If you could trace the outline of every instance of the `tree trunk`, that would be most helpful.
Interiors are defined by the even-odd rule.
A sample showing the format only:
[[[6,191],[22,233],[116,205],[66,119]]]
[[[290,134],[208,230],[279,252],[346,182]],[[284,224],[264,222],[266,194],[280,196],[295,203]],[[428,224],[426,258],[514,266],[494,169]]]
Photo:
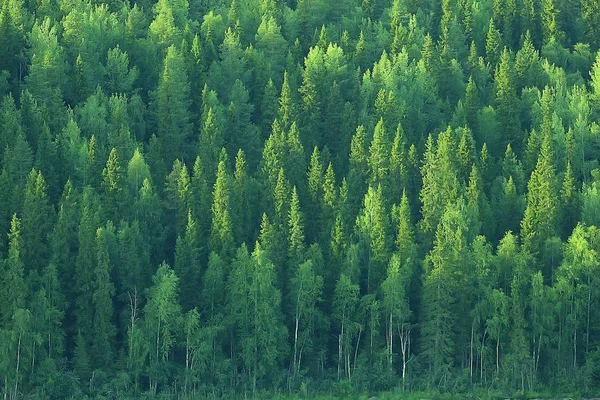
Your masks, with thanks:
[[[359,329],[359,333],[355,348],[353,366],[353,370],[355,370],[356,369],[357,359],[358,350],[361,338],[362,331],[362,327]],[[350,378],[350,370],[348,373],[348,378]]]
[[[388,358],[389,368],[390,378],[391,380],[393,369],[393,315],[390,311],[389,318],[388,339]]]
[[[342,350],[342,344],[344,332],[344,324],[342,323],[340,335],[338,337],[338,380],[340,380],[341,370],[341,363],[345,361],[343,361]]]
[[[483,374],[484,356],[485,340],[487,332],[487,330],[484,330],[484,333],[482,337],[481,347],[480,356],[480,382],[483,382]]]
[[[292,369],[293,378],[296,379],[298,373],[297,354],[298,333],[299,327],[299,318],[297,313],[296,315],[295,322],[294,340],[294,344],[293,365],[293,371]]]
[[[15,378],[14,393],[13,398],[15,399],[17,398],[18,388],[19,369],[20,367],[21,346],[22,335],[22,331],[19,332],[18,345],[17,352],[16,373]]]
[[[470,345],[470,373],[471,385],[473,382],[473,364],[474,360],[473,351],[474,345],[473,347],[474,341],[474,323],[473,323],[471,328]]]
[[[402,326],[400,329],[401,350],[402,356],[402,382],[403,390],[405,389],[406,371],[407,362],[407,357],[410,351],[409,347],[410,339],[410,332],[411,328],[406,326],[406,324],[402,324]]]
[[[496,343],[496,374],[499,375],[499,348],[500,336],[499,334]]]

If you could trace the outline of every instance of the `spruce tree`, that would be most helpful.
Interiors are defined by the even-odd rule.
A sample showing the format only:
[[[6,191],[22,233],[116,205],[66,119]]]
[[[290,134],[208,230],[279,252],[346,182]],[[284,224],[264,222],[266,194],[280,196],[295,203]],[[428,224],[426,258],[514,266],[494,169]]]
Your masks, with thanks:
[[[212,217],[212,225],[209,245],[211,250],[216,252],[223,257],[228,257],[232,256],[234,239],[233,224],[231,217],[231,208],[230,201],[231,185],[229,176],[224,161],[220,161],[218,165],[217,178],[214,187],[213,194]]]
[[[22,226],[23,248],[23,255],[24,259],[28,260],[28,271],[35,271],[41,274],[49,259],[49,247],[48,240],[52,225],[55,217],[53,209],[48,198],[47,187],[43,175],[39,172],[33,169],[28,176],[27,180],[23,210]]]
[[[8,234],[8,251],[7,258],[2,261],[2,285],[3,289],[0,298],[2,304],[1,311],[3,327],[10,329],[14,317],[18,311],[25,308],[26,304],[27,288],[25,280],[25,263],[23,259],[22,250],[23,245],[21,237],[21,220],[14,214],[11,221],[10,230]]]
[[[99,228],[96,232],[96,245],[97,254],[96,265],[94,271],[94,278],[92,298],[93,308],[93,315],[91,341],[92,365],[99,368],[108,368],[113,361],[113,342],[115,337],[116,331],[113,321],[114,313],[113,298],[115,294],[115,288],[112,282],[111,277],[113,267],[110,259],[107,238],[107,228]]]
[[[521,223],[521,228],[524,248],[534,255],[538,255],[544,245],[546,240],[557,233],[558,214],[559,210],[558,205],[558,194],[556,188],[556,179],[554,167],[552,163],[552,158],[551,139],[549,134],[546,134],[543,140],[541,151],[535,168],[528,183],[527,198],[527,204],[524,217]]]
[[[498,113],[498,117],[502,121],[501,138],[503,144],[511,143],[519,152],[519,139],[521,132],[518,110],[519,102],[516,91],[515,75],[512,57],[506,48],[501,56],[499,65],[494,77],[496,109]]]
[[[169,46],[163,64],[163,68],[156,94],[157,120],[157,135],[162,144],[164,162],[170,166],[176,158],[183,157],[187,159],[190,155],[189,143],[191,131],[190,115],[190,88],[183,59],[181,55],[174,46]]]

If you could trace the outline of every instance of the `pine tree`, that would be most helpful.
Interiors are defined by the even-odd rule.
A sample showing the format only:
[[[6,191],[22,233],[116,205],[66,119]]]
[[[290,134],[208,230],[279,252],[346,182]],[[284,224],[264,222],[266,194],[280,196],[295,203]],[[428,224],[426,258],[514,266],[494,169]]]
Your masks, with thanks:
[[[267,139],[264,135],[271,129],[274,120],[278,117],[278,97],[277,90],[272,79],[269,79],[265,87],[260,107],[261,117],[260,130],[263,139]],[[284,82],[287,78],[287,71],[284,78]]]
[[[383,280],[385,274],[384,270],[388,262],[390,255],[390,223],[385,204],[381,185],[379,185],[376,190],[370,186],[364,198],[364,207],[362,211],[359,215],[356,222],[357,233],[367,253],[365,258],[366,264],[366,289],[368,294],[373,293]]]
[[[284,73],[283,82],[279,99],[279,104],[278,119],[281,124],[281,129],[284,131],[289,131],[292,123],[296,121],[298,117],[297,112],[297,108],[291,87],[289,82],[288,73],[286,70]]]
[[[214,178],[217,172],[215,166],[218,162],[218,153],[223,144],[223,136],[221,128],[219,124],[218,117],[212,107],[207,110],[206,117],[202,119],[204,122],[200,133],[199,148],[198,154],[203,163],[203,168],[207,177],[211,180]]]
[[[496,237],[503,237],[508,231],[517,232],[519,229],[519,225],[525,209],[525,202],[523,196],[518,193],[512,176],[509,177],[507,181],[504,177],[502,184],[502,191],[496,205],[498,226],[497,225]]]
[[[96,232],[96,240],[97,258],[94,273],[93,293],[91,297],[93,305],[93,315],[91,341],[91,345],[90,349],[93,354],[92,365],[101,368],[108,368],[113,361],[113,343],[116,332],[113,322],[114,314],[113,298],[115,294],[115,288],[111,280],[112,264],[109,255],[109,250],[107,240],[107,228],[99,228]]]
[[[212,225],[209,245],[211,250],[224,257],[232,257],[234,240],[233,223],[231,219],[230,191],[230,178],[224,162],[220,161],[218,165],[217,178],[214,187],[213,194],[212,217]]]
[[[575,180],[570,161],[565,172],[560,193],[560,209],[561,213],[560,217],[561,225],[561,237],[565,238],[569,236],[577,223],[580,215],[580,201],[579,197],[580,195],[575,185]]]
[[[464,202],[460,200],[455,203],[449,203],[437,229],[434,248],[426,260],[426,273],[423,285],[423,293],[422,304],[423,308],[422,347],[431,382],[442,387],[448,384],[448,377],[454,362],[454,354],[459,336],[454,324],[458,317],[457,312],[461,307],[458,294],[464,277],[460,267],[467,254],[466,237],[468,230]]]
[[[191,132],[190,113],[189,109],[190,87],[186,72],[183,58],[174,46],[169,46],[164,61],[163,68],[156,94],[157,114],[157,135],[162,143],[164,161],[167,165],[171,165],[175,159],[183,156],[187,159],[190,155],[188,144]]]
[[[309,238],[315,238],[322,221],[319,208],[322,201],[323,181],[323,167],[319,150],[316,146],[311,155],[307,173],[309,202],[307,206],[307,217],[308,215],[307,225],[314,228],[308,231]]]
[[[556,190],[556,178],[552,158],[551,139],[548,133],[544,137],[541,150],[536,167],[532,174],[528,184],[527,201],[524,218],[521,223],[521,226],[524,248],[532,254],[539,254],[546,240],[555,235],[557,231],[558,205],[558,194]]]
[[[75,341],[75,345],[73,357],[73,366],[75,374],[82,380],[89,380],[91,373],[91,365],[90,360],[88,354],[87,346],[83,337],[80,331],[78,331]]]
[[[97,262],[96,235],[96,231],[100,224],[97,196],[92,189],[88,188],[84,190],[81,208],[81,214],[78,232],[78,239],[79,245],[75,265],[75,273],[74,278],[76,290],[75,313],[78,330],[80,330],[87,346],[93,334],[93,301],[92,296],[94,289],[94,272]]]
[[[0,10],[0,50],[0,71],[5,70],[9,72],[10,76],[20,79],[23,78],[18,75],[19,57],[25,47],[26,42],[23,30],[23,17],[20,3],[16,1],[10,1],[6,0],[2,2]]]
[[[368,168],[367,160],[366,129],[361,125],[357,127],[356,132],[352,138],[351,143],[350,159],[349,162],[350,166],[348,178],[349,198],[352,216],[357,214],[361,204],[362,199],[367,188]]]
[[[210,234],[212,210],[212,200],[210,190],[200,157],[197,156],[193,166],[190,184],[190,197],[192,200],[189,206],[198,223],[198,237],[199,243],[207,243]],[[202,259],[206,259],[208,252],[207,246],[203,246],[202,251]]]
[[[64,345],[65,333],[63,325],[63,320],[65,313],[66,304],[65,297],[61,294],[60,283],[57,269],[54,264],[50,263],[44,270],[40,280],[41,286],[32,297],[30,308],[32,312],[32,331],[42,339],[36,355],[34,357],[38,359],[43,363],[54,359],[64,355]]]
[[[11,221],[10,230],[8,234],[8,252],[7,257],[2,263],[2,276],[1,281],[3,289],[0,299],[2,305],[1,311],[3,326],[9,329],[12,325],[12,320],[18,311],[25,308],[26,304],[27,287],[25,280],[25,265],[22,254],[21,223],[20,219],[14,214]]]
[[[466,87],[466,91],[464,104],[466,116],[467,124],[470,129],[476,134],[478,133],[479,129],[477,115],[478,110],[479,112],[480,104],[479,95],[477,86],[473,78],[473,74],[469,78],[468,83]]]
[[[392,199],[399,199],[401,196],[402,190],[405,190],[408,184],[408,171],[407,160],[408,156],[406,148],[406,137],[402,126],[399,122],[397,126],[394,138],[392,145],[389,163],[390,174],[391,196]]]
[[[502,36],[499,30],[496,27],[494,19],[490,20],[489,29],[487,33],[485,48],[486,50],[486,59],[494,69],[497,66],[501,59],[503,44]]]
[[[48,239],[54,219],[54,211],[49,201],[47,193],[47,187],[44,178],[41,173],[33,169],[28,176],[27,180],[23,210],[22,227],[23,249],[23,258],[28,260],[28,271],[34,271],[41,273],[49,260],[49,250]]]
[[[192,214],[191,209],[188,212],[188,219],[184,235],[178,236],[175,249],[175,265],[174,270],[181,282],[181,296],[180,303],[184,312],[188,311],[195,307],[198,303],[198,296],[196,290],[199,284],[200,268],[200,249],[201,245],[198,239],[198,224]]]
[[[430,236],[434,232],[447,204],[455,201],[458,195],[458,182],[456,172],[454,133],[450,127],[445,131],[440,134],[435,145],[431,134],[427,141],[423,164],[421,171],[423,179],[423,183],[420,195],[421,202],[423,203],[422,212],[423,217],[420,223],[422,232]]]
[[[105,210],[107,218],[116,223],[120,221],[122,215],[128,214],[126,209],[127,201],[127,197],[125,175],[120,161],[118,157],[116,148],[112,148],[105,167],[102,172],[103,179],[102,181],[104,210]]]
[[[542,0],[541,18],[542,24],[542,36],[544,44],[555,42],[560,43],[564,34],[560,29],[559,22],[559,15],[560,11],[556,8],[555,0]]]
[[[261,150],[260,147],[260,137],[256,126],[252,123],[251,119],[254,108],[251,103],[248,90],[238,78],[235,82],[231,90],[229,107],[227,109],[227,132],[236,132],[228,139],[228,145],[229,153],[233,154],[241,148],[247,156],[252,169],[258,164]]]
[[[294,185],[292,192],[290,204],[288,224],[289,236],[289,249],[288,253],[291,267],[296,268],[297,265],[304,261],[304,250],[305,252],[303,217],[296,188]]]
[[[385,178],[389,175],[389,170],[390,154],[389,152],[390,144],[383,121],[383,119],[380,119],[375,128],[372,141],[370,146],[368,164],[370,172],[370,176],[369,183],[373,186],[382,185],[387,188],[387,183]]]
[[[600,11],[598,3],[592,0],[581,0],[581,14],[582,18],[586,25],[586,37],[593,49],[597,49],[600,45],[599,37],[600,33]]]
[[[535,48],[529,31],[527,31],[521,49],[517,52],[515,60],[515,71],[517,75],[517,90],[520,91],[526,87],[533,87],[539,85],[543,72],[542,66],[540,60],[539,52]]]
[[[494,78],[496,94],[495,93],[496,108],[499,118],[502,122],[501,135],[503,144],[513,143],[513,146],[518,145],[521,131],[518,111],[519,103],[516,91],[515,75],[512,57],[506,48],[501,56],[499,65]],[[517,152],[520,149],[516,147]]]

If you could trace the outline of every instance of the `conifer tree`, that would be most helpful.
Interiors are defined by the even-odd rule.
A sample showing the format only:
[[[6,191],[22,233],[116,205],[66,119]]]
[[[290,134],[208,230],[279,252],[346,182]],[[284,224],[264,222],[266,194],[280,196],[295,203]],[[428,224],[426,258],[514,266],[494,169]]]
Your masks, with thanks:
[[[278,96],[276,87],[272,79],[269,79],[265,87],[260,107],[261,117],[260,129],[263,139],[266,139],[265,135],[270,129],[274,121],[278,116],[279,109],[278,104]],[[284,81],[287,80],[287,71],[284,77]]]
[[[423,164],[421,171],[423,179],[423,183],[420,195],[421,202],[423,203],[422,212],[421,230],[428,235],[433,234],[442,215],[447,204],[453,202],[458,197],[458,182],[456,172],[454,133],[450,127],[445,131],[440,134],[435,145],[431,134],[427,141]]]
[[[50,361],[56,357],[60,357],[64,355],[64,344],[65,334],[63,325],[64,311],[66,305],[66,301],[60,290],[60,282],[55,264],[49,264],[43,272],[41,279],[41,286],[37,292],[32,296],[30,308],[32,312],[31,325],[33,335],[38,335],[42,338],[39,349],[33,349],[36,354],[32,357],[39,359],[42,363]]]
[[[600,34],[600,15],[597,3],[592,0],[581,0],[581,15],[586,25],[586,37],[592,46],[592,48],[596,49],[599,47],[600,43],[598,39]]]
[[[186,72],[183,58],[174,46],[169,46],[163,64],[163,68],[156,94],[157,114],[157,135],[162,143],[164,162],[170,166],[176,158],[182,157],[186,158],[190,155],[188,147],[191,133],[190,112],[190,87]]]
[[[107,368],[113,360],[113,343],[116,330],[113,321],[113,317],[114,309],[112,300],[115,294],[115,288],[111,280],[112,264],[109,255],[109,250],[107,240],[107,228],[99,228],[96,232],[96,240],[97,258],[94,273],[93,293],[91,297],[93,305],[93,315],[91,341],[91,345],[90,349],[93,355],[92,365],[101,368]]]
[[[560,29],[559,22],[560,24],[559,15],[560,12],[557,8],[555,0],[541,0],[541,7],[542,35],[544,44],[555,42],[560,43],[562,39],[563,34]]]
[[[188,210],[188,219],[184,235],[179,235],[177,239],[175,250],[175,265],[174,270],[181,282],[181,298],[180,303],[184,312],[187,312],[196,306],[198,302],[197,289],[199,283],[200,269],[200,249],[201,245],[198,239],[198,224],[192,214],[191,210]]]
[[[503,237],[508,231],[517,232],[519,229],[519,224],[522,218],[525,207],[525,202],[523,197],[518,192],[512,176],[509,176],[507,181],[504,177],[502,184],[502,191],[496,205],[497,213],[497,220],[498,224],[497,229],[497,237]]]
[[[47,187],[43,175],[33,168],[27,179],[23,211],[22,226],[23,248],[23,258],[28,260],[28,270],[42,273],[43,269],[49,260],[49,252],[48,239],[54,219],[54,211],[49,203],[47,192]]]
[[[88,353],[87,346],[83,337],[80,331],[78,331],[75,341],[75,345],[73,357],[73,366],[75,374],[82,380],[88,380],[91,375],[91,365]]]
[[[503,46],[503,42],[501,33],[496,27],[494,19],[490,20],[489,29],[487,33],[485,48],[486,50],[486,59],[490,64],[494,68],[500,61],[502,53]]]
[[[25,308],[26,304],[27,287],[25,280],[25,264],[23,259],[22,250],[23,243],[21,237],[21,220],[14,214],[11,221],[10,230],[8,234],[8,252],[7,257],[2,263],[2,269],[3,271],[1,280],[3,289],[0,299],[2,306],[2,319],[3,327],[10,329],[13,323],[13,319],[18,311]]]
[[[408,183],[408,169],[407,162],[408,155],[406,147],[406,138],[402,125],[398,123],[391,149],[389,164],[390,173],[389,178],[391,189],[390,194],[392,199],[395,200],[400,199],[402,190],[406,190]]]
[[[560,193],[560,206],[561,236],[566,237],[570,235],[578,220],[580,215],[580,202],[579,198],[580,194],[575,185],[575,180],[570,161],[565,172]]]
[[[496,94],[495,93],[496,108],[499,118],[502,122],[501,135],[503,144],[513,143],[513,146],[518,145],[518,139],[520,135],[520,124],[518,110],[519,104],[516,89],[514,68],[512,58],[507,49],[505,49],[501,56],[499,65],[494,78]]]
[[[230,179],[224,161],[220,161],[218,165],[217,178],[214,187],[213,194],[212,217],[212,226],[210,236],[210,249],[216,252],[223,257],[227,257],[231,256],[233,251],[234,235],[231,217],[230,192]]]
[[[357,127],[356,132],[352,138],[349,164],[350,164],[348,179],[349,195],[350,195],[349,200],[352,214],[355,215],[358,211],[361,205],[362,197],[366,191],[367,187],[366,185],[368,173],[366,138],[366,129],[361,125]]]
[[[121,220],[121,215],[126,214],[127,197],[125,175],[122,167],[121,162],[118,158],[116,148],[112,148],[106,166],[102,172],[103,179],[102,181],[104,210],[105,210],[107,218],[117,223]]]
[[[96,232],[100,224],[97,196],[92,189],[88,188],[84,191],[81,206],[81,213],[78,234],[79,249],[76,257],[75,270],[76,297],[75,302],[76,309],[75,314],[78,328],[83,336],[87,348],[93,334],[93,323],[94,313],[92,296],[94,289],[94,272],[97,263]]]
[[[319,148],[315,147],[311,155],[307,173],[308,189],[308,199],[309,201],[306,208],[307,214],[307,225],[309,228],[308,233],[309,240],[316,237],[322,222],[320,206],[322,204],[323,188],[323,166],[321,162],[321,158]]]
[[[385,180],[389,173],[390,154],[389,153],[390,143],[386,133],[386,129],[383,122],[383,119],[380,119],[375,128],[372,141],[370,146],[368,164],[370,172],[370,177],[369,181],[372,186],[382,185],[387,188],[387,183]]]
[[[468,228],[466,224],[464,203],[461,199],[454,203],[449,203],[437,229],[434,248],[427,259],[425,280],[423,284],[423,322],[423,340],[422,347],[429,372],[429,379],[434,383],[442,387],[448,384],[448,375],[454,362],[454,353],[456,349],[458,336],[457,330],[454,324],[458,316],[457,311],[461,306],[457,295],[464,277],[464,273],[460,268],[462,261],[467,254],[466,234],[468,234]]]
[[[302,262],[304,258],[305,245],[304,240],[304,228],[303,217],[296,188],[294,185],[292,192],[290,203],[288,228],[290,237],[289,240],[289,249],[288,253],[290,262],[290,266],[294,268]]]
[[[547,239],[555,235],[557,231],[558,205],[558,194],[556,188],[556,178],[552,158],[551,139],[549,133],[544,136],[541,150],[536,167],[532,174],[528,184],[527,199],[527,204],[524,217],[521,223],[521,228],[524,248],[532,254],[537,255]]]
[[[4,0],[0,8],[0,48],[2,49],[0,53],[0,71],[5,70],[13,77],[20,79],[22,78],[18,74],[19,56],[25,47],[26,39],[23,30],[23,17],[20,3],[16,1],[12,1]]]
[[[220,124],[219,126],[218,117],[211,106],[208,110],[205,118],[203,117],[204,122],[200,133],[199,148],[198,154],[203,163],[203,168],[208,179],[212,180],[215,176],[217,172],[215,166],[218,162],[218,152],[222,147],[223,141],[223,137]]]
[[[384,270],[389,259],[390,253],[390,222],[385,205],[381,184],[375,189],[370,187],[365,195],[364,204],[364,208],[357,218],[356,225],[357,233],[366,253],[365,259],[366,263],[366,283],[367,293],[372,294],[383,280],[385,274]]]
[[[200,243],[206,243],[210,234],[212,210],[212,199],[210,190],[204,168],[200,157],[196,157],[192,170],[190,185],[190,197],[192,200],[189,206],[198,223],[198,239]],[[205,245],[202,250],[203,260],[208,254],[208,249]]]

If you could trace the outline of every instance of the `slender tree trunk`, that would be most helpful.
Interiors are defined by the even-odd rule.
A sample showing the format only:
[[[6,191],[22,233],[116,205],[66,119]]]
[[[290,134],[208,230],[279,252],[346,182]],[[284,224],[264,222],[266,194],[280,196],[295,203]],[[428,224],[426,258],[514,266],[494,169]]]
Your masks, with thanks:
[[[575,373],[577,369],[577,329],[575,326],[574,330],[573,347],[573,373]]]
[[[496,343],[496,374],[499,375],[499,348],[500,336],[499,334]]]
[[[474,322],[471,327],[470,346],[470,373],[471,385],[473,382],[473,367],[474,357],[473,353],[474,349]]]
[[[344,332],[344,324],[342,321],[341,331],[339,336],[338,337],[338,380],[340,380],[341,370],[341,363],[345,361],[343,361],[342,350],[342,344]]]
[[[484,330],[484,333],[482,337],[481,347],[480,356],[480,382],[483,382],[483,374],[484,356],[485,340],[486,338],[487,330]]]
[[[20,331],[19,334],[18,342],[17,355],[16,370],[15,381],[14,390],[14,394],[13,398],[15,399],[17,398],[18,390],[19,369],[20,367],[21,347],[22,335],[22,331]]]
[[[360,343],[362,334],[362,326],[359,330],[358,338],[356,344],[354,354],[353,366],[353,370],[357,369],[356,368],[357,360],[357,356]],[[349,373],[348,377],[350,378],[350,370]]]
[[[294,342],[293,366],[293,371],[292,369],[293,377],[295,380],[296,378],[298,373],[297,354],[298,333],[299,327],[299,321],[298,312],[296,315],[295,321]]]
[[[409,347],[410,343],[410,332],[411,328],[406,326],[404,323],[400,329],[399,327],[400,333],[402,360],[402,381],[403,391],[405,388],[406,374],[407,358],[410,351]]]
[[[389,321],[388,336],[387,341],[388,339],[388,357],[389,369],[390,379],[391,379],[393,371],[393,314],[394,313],[390,312],[389,317]]]
[[[591,310],[590,312],[591,304],[591,286],[590,277],[588,274],[588,292],[587,313],[586,334],[586,347],[585,352],[587,357],[589,350],[590,325],[590,318]]]

